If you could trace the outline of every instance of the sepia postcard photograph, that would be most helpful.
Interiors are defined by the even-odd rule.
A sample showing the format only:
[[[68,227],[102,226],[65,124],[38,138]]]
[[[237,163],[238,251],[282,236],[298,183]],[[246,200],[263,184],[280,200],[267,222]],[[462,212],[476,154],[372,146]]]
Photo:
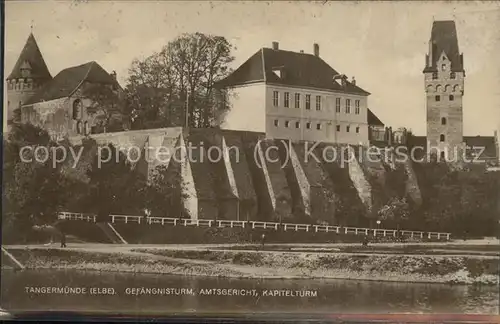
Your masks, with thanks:
[[[3,107],[0,318],[65,314],[134,317],[235,317],[369,321],[500,322],[500,2],[490,1],[112,1],[13,1],[2,2]]]

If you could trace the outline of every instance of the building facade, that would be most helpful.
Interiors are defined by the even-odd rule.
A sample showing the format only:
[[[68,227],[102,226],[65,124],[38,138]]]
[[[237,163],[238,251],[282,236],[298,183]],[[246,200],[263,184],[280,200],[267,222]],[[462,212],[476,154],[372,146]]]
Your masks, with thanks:
[[[313,141],[369,145],[368,104],[368,97],[370,93],[357,86],[355,80],[348,81],[346,76],[336,71],[319,57],[319,45],[314,44],[314,54],[280,50],[278,42],[273,42],[272,48],[263,48],[258,51],[230,75],[217,83],[218,87],[230,90],[229,98],[231,108],[226,116],[222,127],[226,129],[263,132],[267,138]]]
[[[46,130],[55,139],[79,135],[83,136],[103,131],[103,123],[107,123],[111,120],[119,118],[120,113],[119,100],[123,95],[123,91],[116,79],[116,74],[107,72],[97,63],[92,61],[84,64],[64,69],[52,78],[32,33],[30,35],[11,73],[7,79],[8,119],[12,121],[16,111],[20,122],[33,124]],[[103,107],[105,102],[109,106],[109,100],[96,100],[105,95],[109,98],[116,97],[116,105],[109,107]]]

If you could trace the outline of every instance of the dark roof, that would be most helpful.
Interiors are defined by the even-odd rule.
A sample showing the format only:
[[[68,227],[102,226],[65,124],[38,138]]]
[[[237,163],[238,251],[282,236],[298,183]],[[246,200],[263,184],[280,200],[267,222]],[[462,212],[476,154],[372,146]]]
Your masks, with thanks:
[[[109,84],[117,84],[115,78],[105,71],[99,64],[94,61],[81,65],[65,69],[60,72],[25,103],[27,105],[43,101],[47,101],[70,96],[85,81],[90,83]]]
[[[431,37],[429,41],[432,48],[430,55],[432,55],[432,66],[427,66],[424,70],[424,72],[432,72],[437,71],[437,62],[444,50],[444,52],[451,63],[451,70],[457,72],[464,72],[463,61],[463,57],[459,51],[458,41],[456,27],[454,21],[434,21],[431,33]]]
[[[12,71],[8,77],[7,80],[15,79],[23,77],[21,73],[21,68],[27,61],[31,70],[31,74],[30,78],[41,80],[48,80],[52,78],[52,77],[42,56],[41,52],[33,35],[34,34],[30,34],[23,49],[20,54],[18,59]]]
[[[487,160],[497,158],[497,151],[495,137],[491,136],[464,136],[463,139],[466,145],[466,152],[469,157],[473,151],[477,154],[481,153],[478,159],[483,159]],[[427,140],[426,136],[413,136],[409,138],[412,146],[419,146],[427,150]]]
[[[384,126],[384,123],[369,109],[368,108],[368,113],[367,117],[368,125],[371,126]]]
[[[466,143],[468,151],[474,151],[481,154],[478,158],[493,158],[497,157],[497,153],[495,137],[491,136],[464,136],[464,142]]]
[[[232,73],[228,77],[216,83],[218,87],[229,87],[258,82],[263,82],[270,84],[298,87],[305,87],[344,92],[365,95],[369,95],[370,93],[346,80],[345,85],[341,85],[340,82],[333,81],[333,77],[340,74],[319,57],[311,54],[280,50],[276,50],[269,48],[262,48],[253,55]],[[272,71],[278,69],[281,71],[281,77],[277,75]]]

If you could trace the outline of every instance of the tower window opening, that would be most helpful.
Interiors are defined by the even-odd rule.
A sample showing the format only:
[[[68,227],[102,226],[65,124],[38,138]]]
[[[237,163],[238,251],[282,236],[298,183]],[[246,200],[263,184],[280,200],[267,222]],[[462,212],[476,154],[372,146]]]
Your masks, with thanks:
[[[444,71],[446,70],[446,64],[442,64],[441,68],[443,72]]]
[[[454,95],[449,95],[449,99],[450,101],[454,101]]]
[[[445,153],[446,152],[442,151],[441,150],[440,155],[441,160],[444,160],[445,158]]]
[[[435,80],[439,77],[438,76],[437,72],[433,72],[432,77],[433,80]]]
[[[78,99],[73,102],[73,112],[72,116],[74,120],[77,120],[81,118],[81,107],[82,103],[81,100]]]
[[[455,72],[451,72],[450,75],[450,79],[456,79],[456,73]]]
[[[446,125],[447,123],[447,121],[445,117],[442,117],[441,119],[441,123],[442,125]]]
[[[446,135],[442,134],[440,136],[440,142],[444,142],[445,140],[445,136]]]
[[[435,97],[435,101],[438,102],[440,101],[440,95],[436,95]]]

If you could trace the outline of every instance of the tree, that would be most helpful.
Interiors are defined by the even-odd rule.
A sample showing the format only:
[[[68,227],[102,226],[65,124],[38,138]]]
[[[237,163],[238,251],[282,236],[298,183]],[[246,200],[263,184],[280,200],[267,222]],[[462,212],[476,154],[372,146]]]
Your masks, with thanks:
[[[101,148],[101,156],[95,155],[91,168],[87,173],[90,179],[89,186],[89,193],[86,198],[92,212],[105,217],[112,213],[130,213],[135,214],[142,213],[145,206],[145,177],[136,169],[131,168],[132,166],[127,162],[126,157],[111,144]]]
[[[188,110],[187,124],[191,127],[214,127],[220,123],[220,115],[230,108],[224,100],[220,106],[217,101],[217,95],[214,89],[215,82],[227,76],[230,71],[228,66],[234,59],[231,55],[232,46],[224,37],[195,33],[193,34],[183,34],[167,44],[161,51],[150,56],[143,60],[134,60],[129,71],[130,76],[126,91],[128,100],[134,120],[134,127],[141,127],[148,128],[153,127],[184,126],[186,122],[186,111]]]
[[[55,163],[52,149],[56,144],[51,141],[47,132],[35,126],[28,124],[13,124],[7,140],[3,141],[4,149],[3,160],[4,164],[3,175],[3,234],[7,237],[21,235],[36,222],[51,223],[56,219],[57,212],[71,194],[65,190],[65,179],[61,173],[59,164]],[[38,154],[38,162],[35,158],[34,148],[39,147],[48,151],[48,155]],[[32,148],[27,150],[22,148]],[[57,159],[61,157],[56,155]]]
[[[94,117],[94,121],[97,133],[120,131],[126,127],[127,121],[125,116],[129,115],[129,113],[126,109],[126,101],[121,89],[118,89],[117,86],[98,84],[89,84],[84,89],[83,93],[85,97],[91,99],[91,105],[87,108],[87,112]]]
[[[181,202],[182,198],[180,186],[180,174],[175,170],[171,173],[164,164],[156,167],[146,188],[145,203],[148,209],[150,209],[153,215],[157,215],[176,218],[181,215],[182,207]]]
[[[380,208],[378,212],[379,219],[383,221],[388,221],[396,223],[398,231],[399,230],[401,223],[408,220],[409,216],[409,206],[405,198],[394,197],[389,200],[389,202]]]

